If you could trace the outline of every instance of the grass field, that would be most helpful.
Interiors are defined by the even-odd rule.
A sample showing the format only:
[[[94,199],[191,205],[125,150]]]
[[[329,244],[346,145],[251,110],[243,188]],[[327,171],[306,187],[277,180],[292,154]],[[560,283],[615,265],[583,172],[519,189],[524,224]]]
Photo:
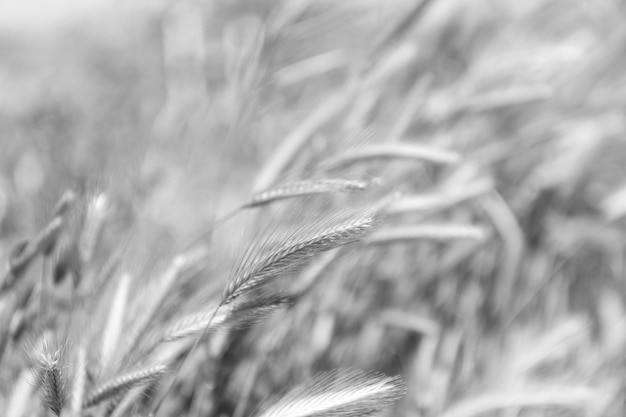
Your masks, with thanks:
[[[201,416],[264,417],[275,416],[542,417],[552,416],[621,417],[626,411],[626,286],[624,264],[626,229],[626,82],[625,77],[626,9],[620,1],[405,0],[177,2],[147,1],[126,5],[97,0],[80,5],[67,0],[56,7],[30,0],[25,7],[12,0],[0,6],[0,259],[6,267],[0,276],[0,415],[8,417]]]

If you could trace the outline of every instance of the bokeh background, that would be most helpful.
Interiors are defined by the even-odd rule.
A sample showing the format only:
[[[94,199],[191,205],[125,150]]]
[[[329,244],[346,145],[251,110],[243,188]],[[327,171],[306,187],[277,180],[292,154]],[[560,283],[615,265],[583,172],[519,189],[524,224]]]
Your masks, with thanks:
[[[192,240],[270,180],[306,179],[327,158],[374,144],[410,143],[453,152],[460,161],[442,164],[411,160],[384,160],[352,166],[341,175],[370,179],[377,187],[364,195],[306,199],[241,213],[216,229],[199,264],[175,285],[154,326],[182,313],[195,311],[221,289],[239,254],[254,235],[286,222],[300,223],[333,207],[358,207],[392,191],[408,198],[383,223],[396,227],[430,226],[434,236],[386,244],[362,243],[316,259],[280,284],[312,286],[304,298],[254,327],[218,337],[193,354],[163,407],[165,415],[246,417],[264,399],[322,370],[349,367],[402,375],[409,391],[388,415],[425,416],[622,416],[625,411],[626,295],[624,252],[626,201],[625,79],[626,5],[620,0],[507,0],[185,1],[147,0],[129,3],[106,0],[49,2],[30,0],[0,2],[0,257],[6,261],[19,239],[36,234],[50,219],[56,202],[67,188],[86,196],[103,189],[114,203],[114,220],[104,228],[99,245],[106,249],[92,268],[101,270],[117,248],[120,267],[134,271],[136,293]],[[47,415],[37,399],[15,415],[20,393],[38,398],[35,388],[17,384],[28,374],[27,345],[46,331],[58,332],[57,317],[74,313],[63,301],[70,284],[50,282],[38,290],[49,302],[43,318],[33,315],[42,304],[5,297],[0,302],[3,353],[0,365],[0,410],[13,410],[12,416]],[[72,332],[97,333],[115,289],[115,280],[95,299],[104,307],[84,310]],[[442,237],[435,228],[469,224],[482,230],[484,239]],[[43,269],[32,267],[22,287],[34,289]]]

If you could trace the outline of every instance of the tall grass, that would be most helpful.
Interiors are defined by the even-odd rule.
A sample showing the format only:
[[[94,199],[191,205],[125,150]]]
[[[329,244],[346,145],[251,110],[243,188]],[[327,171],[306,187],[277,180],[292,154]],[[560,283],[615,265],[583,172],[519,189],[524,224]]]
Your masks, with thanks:
[[[0,85],[5,91],[0,113],[0,255],[6,267],[0,282],[0,416],[354,416],[358,415],[473,416],[489,414],[623,416],[626,334],[624,275],[624,124],[622,119],[623,11],[618,1],[605,0],[592,7],[574,2],[402,1],[381,2],[243,1],[232,3],[184,3],[137,12],[112,11],[115,25],[73,26],[44,38],[0,34]]]

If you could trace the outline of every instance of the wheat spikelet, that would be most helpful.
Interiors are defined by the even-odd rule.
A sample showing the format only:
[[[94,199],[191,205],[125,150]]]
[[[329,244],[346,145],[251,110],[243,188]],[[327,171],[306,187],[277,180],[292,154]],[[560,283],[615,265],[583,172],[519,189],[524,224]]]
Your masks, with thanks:
[[[62,371],[61,360],[61,350],[57,347],[52,347],[53,343],[46,334],[38,344],[34,351],[33,357],[34,367],[37,377],[37,383],[42,392],[44,404],[54,413],[59,416],[62,410],[66,395],[66,388],[65,377]]]
[[[323,167],[327,170],[333,170],[343,168],[359,162],[380,159],[406,159],[424,161],[439,164],[448,165],[458,163],[461,159],[460,155],[452,151],[423,145],[403,143],[394,143],[392,144],[370,145],[346,154],[329,159],[322,163]]]
[[[464,239],[475,240],[484,240],[487,236],[485,230],[477,226],[472,225],[454,224],[426,224],[428,225],[405,226],[392,227],[378,231],[367,239],[367,243],[378,244],[417,240],[430,240],[443,241]]]
[[[328,219],[323,219],[300,228],[293,232],[285,234],[278,233],[268,239],[250,247],[243,261],[232,275],[223,295],[223,303],[228,303],[244,293],[264,284],[270,278],[296,269],[312,256],[362,239],[372,231],[378,221],[375,210],[368,210],[349,216],[341,221],[335,216]]]
[[[405,392],[405,385],[399,377],[391,377],[381,374],[350,370],[352,371],[333,371],[320,374],[311,381],[295,388],[266,407],[262,407],[255,417],[353,417],[370,415],[380,411],[402,397]]]
[[[137,386],[149,383],[156,380],[166,372],[167,366],[161,364],[145,368],[119,376],[102,385],[91,392],[87,397],[83,404],[83,408],[87,408],[92,407],[110,399],[118,396]]]
[[[249,201],[241,207],[246,208],[261,206],[277,200],[327,193],[356,192],[365,190],[368,186],[368,182],[364,181],[341,179],[321,179],[317,180],[306,180],[285,184],[270,188],[265,191],[254,193]]]

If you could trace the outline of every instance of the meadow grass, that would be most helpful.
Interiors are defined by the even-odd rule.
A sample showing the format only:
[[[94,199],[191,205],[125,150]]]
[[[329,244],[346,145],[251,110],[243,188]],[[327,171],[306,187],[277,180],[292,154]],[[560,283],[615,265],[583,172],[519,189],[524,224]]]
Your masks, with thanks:
[[[464,417],[490,415],[622,416],[625,381],[626,317],[624,276],[625,126],[622,119],[623,10],[616,0],[604,0],[592,8],[579,2],[441,1],[256,2],[244,0],[233,3],[181,3],[102,15],[116,25],[60,27],[44,38],[0,32],[0,85],[8,90],[0,110],[0,255],[6,266],[0,285],[0,414],[9,417],[40,416],[331,416],[392,415]]]

